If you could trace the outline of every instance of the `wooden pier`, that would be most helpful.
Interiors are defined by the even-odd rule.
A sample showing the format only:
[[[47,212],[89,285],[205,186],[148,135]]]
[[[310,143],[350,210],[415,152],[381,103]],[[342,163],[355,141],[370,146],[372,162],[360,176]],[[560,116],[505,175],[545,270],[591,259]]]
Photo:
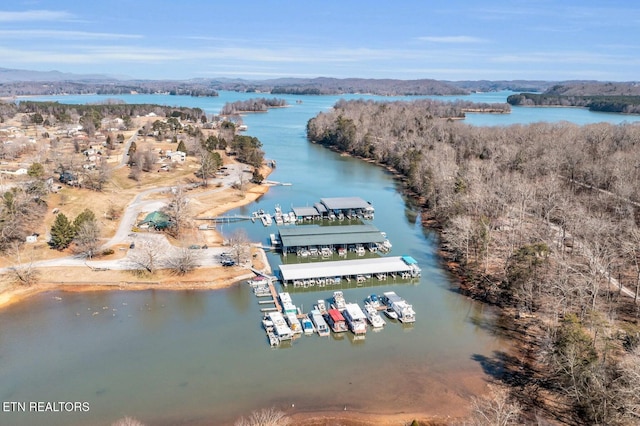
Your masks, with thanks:
[[[268,287],[271,298],[271,300],[264,300],[257,302],[260,304],[270,304],[272,303],[276,306],[268,308],[262,308],[261,310],[262,312],[271,311],[275,311],[282,312],[282,308],[279,301],[278,295],[275,288],[275,283],[278,279],[274,276],[269,275],[263,272],[251,267],[250,269],[258,276],[265,278],[267,287]]]
[[[207,217],[196,218],[196,220],[202,220],[211,221],[215,223],[229,223],[241,221],[251,220],[255,220],[255,218],[249,216],[235,215],[230,216]]]

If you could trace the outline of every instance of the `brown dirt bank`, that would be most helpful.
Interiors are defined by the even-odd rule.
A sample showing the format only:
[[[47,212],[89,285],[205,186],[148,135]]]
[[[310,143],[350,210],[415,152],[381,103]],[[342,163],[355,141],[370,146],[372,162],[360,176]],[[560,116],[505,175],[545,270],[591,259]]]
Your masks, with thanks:
[[[107,291],[135,291],[152,289],[159,290],[213,290],[229,287],[242,280],[247,279],[256,274],[244,268],[225,268],[221,267],[207,268],[201,268],[183,277],[177,277],[165,271],[160,271],[152,276],[142,277],[136,277],[131,271],[90,271],[85,267],[49,267],[45,269],[47,279],[30,286],[6,285],[0,296],[0,309],[43,292],[54,291],[82,292]]]

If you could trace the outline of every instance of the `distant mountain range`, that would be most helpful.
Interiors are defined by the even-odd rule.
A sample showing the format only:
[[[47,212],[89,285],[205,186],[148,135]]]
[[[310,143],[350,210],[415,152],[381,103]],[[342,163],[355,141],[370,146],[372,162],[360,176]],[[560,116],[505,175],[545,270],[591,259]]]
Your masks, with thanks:
[[[398,79],[330,78],[325,77],[311,78],[282,78],[266,80],[249,80],[229,78],[174,80],[141,80],[97,74],[78,74],[55,71],[37,71],[0,68],[0,96],[6,97],[30,95],[81,94],[93,93],[112,95],[135,93],[160,93],[176,95],[207,96],[217,96],[219,90],[294,95],[363,93],[381,95],[462,95],[474,92],[486,92],[506,90],[517,92],[549,93],[567,95],[617,95],[636,96],[640,94],[640,85],[636,82],[624,82],[570,81],[558,82],[535,80],[507,80],[493,81],[485,80],[449,81],[429,79],[403,80]]]
[[[94,74],[84,74],[64,73],[56,70],[48,71],[38,71],[14,69],[0,68],[0,83],[17,82],[48,82],[71,81],[88,81],[92,80],[107,81],[112,81],[117,79],[106,75]]]

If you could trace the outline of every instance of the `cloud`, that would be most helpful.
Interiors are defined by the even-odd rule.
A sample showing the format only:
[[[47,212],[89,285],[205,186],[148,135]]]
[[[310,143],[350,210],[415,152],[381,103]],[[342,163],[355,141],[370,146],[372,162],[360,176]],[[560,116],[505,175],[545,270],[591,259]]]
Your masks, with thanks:
[[[484,43],[488,41],[481,38],[470,36],[425,36],[423,37],[419,37],[418,40],[436,43],[464,43]]]
[[[134,34],[101,33],[88,32],[84,31],[54,30],[0,30],[0,37],[10,37],[23,39],[28,38],[66,39],[64,40],[73,39],[83,40],[90,39],[136,39],[143,38],[143,36]]]
[[[30,10],[26,11],[0,11],[0,22],[14,22],[37,21],[53,21],[68,20],[74,18],[74,15],[67,12],[61,11],[39,10]]]

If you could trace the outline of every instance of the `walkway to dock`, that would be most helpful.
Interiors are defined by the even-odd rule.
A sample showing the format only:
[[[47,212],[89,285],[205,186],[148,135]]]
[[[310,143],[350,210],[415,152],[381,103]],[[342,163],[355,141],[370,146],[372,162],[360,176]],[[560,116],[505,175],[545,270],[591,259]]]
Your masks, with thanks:
[[[274,284],[277,280],[276,276],[269,275],[252,267],[249,268],[257,275],[263,277],[267,280],[267,284],[277,312],[282,312],[282,308],[280,304],[277,292]]]
[[[256,219],[249,216],[235,215],[230,216],[207,217],[199,217],[195,220],[202,220],[211,221],[215,223],[229,223],[233,222],[250,220],[254,220]]]

